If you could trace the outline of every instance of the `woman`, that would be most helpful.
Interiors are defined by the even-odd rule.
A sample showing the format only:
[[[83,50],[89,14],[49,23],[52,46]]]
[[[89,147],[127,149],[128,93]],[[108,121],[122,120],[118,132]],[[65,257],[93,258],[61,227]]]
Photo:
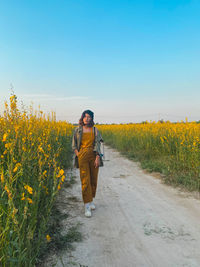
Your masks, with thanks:
[[[103,140],[100,133],[96,127],[94,127],[94,113],[90,110],[85,110],[82,115],[79,121],[79,126],[74,130],[72,142],[72,148],[74,152],[78,158],[78,162],[80,171],[80,176],[82,187],[82,195],[83,201],[85,205],[85,217],[91,217],[91,210],[95,210],[95,206],[93,202],[93,198],[95,198],[97,185],[99,165],[100,165],[100,158],[99,154],[101,153],[100,148],[100,144]]]

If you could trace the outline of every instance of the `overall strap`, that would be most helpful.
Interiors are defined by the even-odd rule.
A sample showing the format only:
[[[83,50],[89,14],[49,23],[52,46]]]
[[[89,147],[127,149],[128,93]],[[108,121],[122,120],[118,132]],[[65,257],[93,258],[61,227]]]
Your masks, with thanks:
[[[94,138],[96,135],[96,127],[94,125],[93,129],[94,127]]]
[[[93,127],[94,139],[94,145],[95,143],[95,127]]]

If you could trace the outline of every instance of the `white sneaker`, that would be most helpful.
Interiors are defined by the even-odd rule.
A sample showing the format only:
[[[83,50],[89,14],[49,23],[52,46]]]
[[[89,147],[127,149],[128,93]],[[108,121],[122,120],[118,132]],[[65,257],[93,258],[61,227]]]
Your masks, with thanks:
[[[89,203],[88,203],[86,204],[85,205],[85,216],[87,217],[91,217],[92,213],[91,215],[91,209]]]
[[[90,202],[90,208],[91,210],[95,210],[95,208],[96,208],[94,203],[92,202]]]

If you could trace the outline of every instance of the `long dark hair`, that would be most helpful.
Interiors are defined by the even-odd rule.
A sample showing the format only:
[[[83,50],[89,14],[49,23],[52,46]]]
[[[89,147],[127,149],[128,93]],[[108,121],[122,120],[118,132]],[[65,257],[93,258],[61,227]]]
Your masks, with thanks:
[[[94,113],[90,110],[85,110],[82,114],[80,119],[79,120],[79,125],[84,126],[85,125],[83,121],[83,117],[84,119],[86,112],[89,116],[90,114],[91,119],[90,123],[88,125],[89,127],[93,127],[95,123],[94,123],[93,119],[94,117]]]

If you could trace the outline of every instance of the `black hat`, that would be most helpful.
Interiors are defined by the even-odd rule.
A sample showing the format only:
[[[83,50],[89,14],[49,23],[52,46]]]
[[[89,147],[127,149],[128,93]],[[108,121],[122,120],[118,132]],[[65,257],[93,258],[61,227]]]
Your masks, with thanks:
[[[84,117],[86,113],[89,114],[93,121],[94,117],[94,113],[90,110],[86,110],[82,113],[82,117]]]

